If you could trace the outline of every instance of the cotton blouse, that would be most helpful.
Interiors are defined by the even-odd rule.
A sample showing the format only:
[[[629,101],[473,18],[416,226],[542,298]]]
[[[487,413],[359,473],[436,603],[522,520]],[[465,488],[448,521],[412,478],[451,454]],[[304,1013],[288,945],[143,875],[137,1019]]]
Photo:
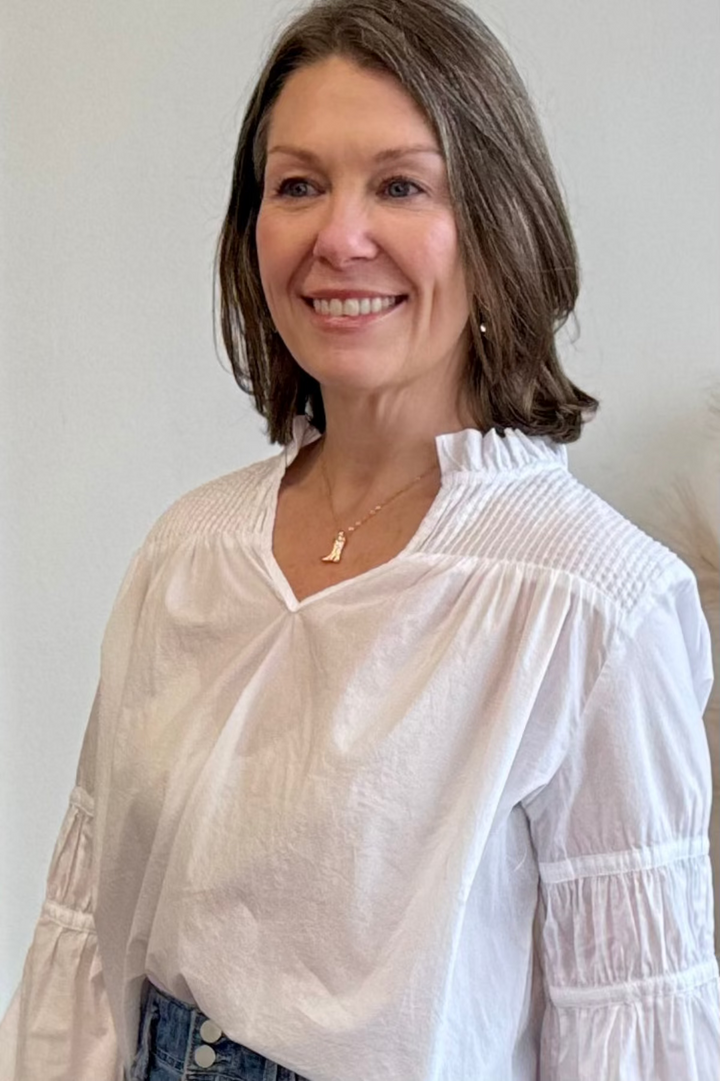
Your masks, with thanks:
[[[281,453],[193,491],[164,514],[136,555],[116,601],[104,638],[100,682],[67,812],[49,872],[47,894],[20,985],[0,1031],[1,1081],[117,1081],[133,1059],[144,978],[211,1017],[226,1036],[315,1081],[716,1081],[720,1059],[720,1016],[708,844],[711,765],[701,715],[712,683],[708,636],[691,571],[570,476],[564,448],[542,438],[468,430],[437,437],[442,487],[411,542],[387,563],[298,601],[272,555],[272,535],[278,491],[286,466],[317,433],[299,417],[292,444]]]

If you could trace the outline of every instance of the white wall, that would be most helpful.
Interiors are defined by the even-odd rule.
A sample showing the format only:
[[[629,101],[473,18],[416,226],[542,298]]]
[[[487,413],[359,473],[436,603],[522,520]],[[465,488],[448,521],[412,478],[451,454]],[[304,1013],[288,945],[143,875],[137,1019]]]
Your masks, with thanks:
[[[214,354],[211,311],[212,263],[243,103],[281,5],[262,7],[251,0],[122,0],[5,0],[0,56],[0,612],[0,1013],[17,981],[42,898],[45,872],[70,788],[96,677],[101,632],[125,565],[157,514],[182,491],[270,452],[257,419]],[[581,385],[603,399],[603,411],[570,456],[579,475],[630,516],[644,523],[692,453],[703,400],[718,355],[719,213],[717,202],[720,14],[714,0],[695,0],[691,9],[670,0],[495,1],[478,7],[509,46],[535,93],[570,203],[584,270],[579,342],[567,349],[570,369]]]

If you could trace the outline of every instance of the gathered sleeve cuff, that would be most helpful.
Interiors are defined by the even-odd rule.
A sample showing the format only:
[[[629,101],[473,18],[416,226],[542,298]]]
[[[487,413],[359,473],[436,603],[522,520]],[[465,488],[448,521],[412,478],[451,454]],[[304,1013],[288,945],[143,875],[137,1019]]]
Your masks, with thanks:
[[[720,1063],[720,1004],[717,963],[712,954],[712,891],[707,838],[698,837],[645,849],[540,865],[545,912],[542,934],[547,1001],[542,1038],[542,1081],[576,1081],[604,1078],[615,1081],[678,1081],[715,1081]]]
[[[56,844],[48,876],[46,895],[20,983],[0,1027],[0,1078],[4,1081],[123,1081],[115,1031],[106,993],[93,916],[92,858],[93,800],[82,787],[74,787]]]
[[[708,836],[711,789],[709,754],[702,716],[711,681],[708,634],[691,574],[681,572],[645,600],[621,628],[568,742],[563,761],[548,783],[524,802],[538,859],[541,887],[539,930],[547,1006],[542,1027],[540,1081],[716,1081],[720,1064],[720,997],[713,937],[713,895]]]

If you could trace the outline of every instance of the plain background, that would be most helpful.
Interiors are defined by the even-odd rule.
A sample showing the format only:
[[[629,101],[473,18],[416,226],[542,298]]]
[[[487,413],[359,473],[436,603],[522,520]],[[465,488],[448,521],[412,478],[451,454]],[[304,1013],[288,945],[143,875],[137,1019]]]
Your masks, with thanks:
[[[272,452],[257,418],[214,351],[212,307],[212,265],[244,102],[287,2],[261,5],[252,0],[3,0],[0,52],[0,768],[0,1014],[17,982],[43,897],[45,874],[70,789],[97,675],[100,640],[113,598],[132,553],[160,512],[187,489]],[[576,229],[583,274],[578,339],[563,335],[563,350],[571,376],[602,400],[602,411],[570,454],[574,472],[627,515],[652,530],[678,476],[693,468],[704,426],[705,402],[715,381],[720,334],[719,67],[720,9],[715,0],[578,0],[571,4],[557,0],[475,0],[475,5],[511,51],[537,103]]]

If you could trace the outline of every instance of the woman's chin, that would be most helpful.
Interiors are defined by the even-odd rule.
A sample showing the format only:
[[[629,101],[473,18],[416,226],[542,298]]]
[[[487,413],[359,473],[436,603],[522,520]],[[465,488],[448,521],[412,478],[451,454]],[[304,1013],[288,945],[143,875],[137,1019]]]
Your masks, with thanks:
[[[332,356],[327,358],[327,362],[323,363],[324,358],[316,353],[311,363],[298,362],[301,368],[319,383],[322,388],[340,392],[344,390],[359,393],[375,393],[398,386],[407,381],[407,372],[401,377],[402,365],[388,357],[379,356],[377,350],[370,353],[356,351],[334,350]]]

